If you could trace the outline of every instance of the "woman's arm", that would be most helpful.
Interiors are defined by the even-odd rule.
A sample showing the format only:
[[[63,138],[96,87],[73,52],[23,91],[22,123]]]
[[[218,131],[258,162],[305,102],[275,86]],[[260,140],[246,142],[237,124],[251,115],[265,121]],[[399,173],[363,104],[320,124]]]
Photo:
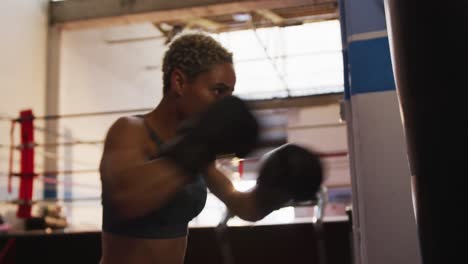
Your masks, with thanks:
[[[273,211],[279,209],[290,200],[290,196],[284,192],[257,185],[250,190],[245,192],[237,191],[231,181],[224,172],[216,168],[215,164],[212,164],[207,170],[204,176],[208,187],[214,195],[218,197],[229,209],[232,213],[245,220],[254,222],[262,219]]]

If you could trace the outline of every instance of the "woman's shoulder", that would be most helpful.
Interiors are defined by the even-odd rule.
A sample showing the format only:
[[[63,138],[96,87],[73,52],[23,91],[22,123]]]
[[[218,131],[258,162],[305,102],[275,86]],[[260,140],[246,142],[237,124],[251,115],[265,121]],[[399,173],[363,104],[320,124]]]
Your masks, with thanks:
[[[136,116],[124,116],[118,118],[110,127],[107,133],[106,138],[106,143],[113,142],[116,138],[119,141],[125,141],[129,140],[133,142],[141,138],[144,132],[144,123],[143,118]]]
[[[115,121],[114,122],[109,129],[109,133],[114,132],[125,132],[129,133],[137,131],[144,127],[144,122],[142,116],[122,116],[124,117],[120,117]]]

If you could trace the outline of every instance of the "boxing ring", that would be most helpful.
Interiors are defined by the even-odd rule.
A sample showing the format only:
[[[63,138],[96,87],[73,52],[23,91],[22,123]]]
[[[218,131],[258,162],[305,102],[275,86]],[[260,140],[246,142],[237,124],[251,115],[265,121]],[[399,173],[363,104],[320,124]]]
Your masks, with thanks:
[[[22,110],[17,118],[0,120],[4,122],[10,122],[10,145],[0,145],[0,149],[4,149],[9,152],[7,172],[1,172],[0,176],[7,179],[7,193],[12,198],[0,201],[0,206],[7,204],[16,206],[16,217],[25,223],[24,229],[19,232],[42,231],[46,234],[54,232],[80,232],[70,227],[61,211],[62,207],[79,202],[85,202],[100,203],[100,185],[80,182],[81,177],[94,177],[99,180],[99,169],[91,164],[75,159],[67,161],[73,165],[77,164],[88,167],[77,169],[64,169],[48,170],[37,164],[37,159],[49,159],[57,163],[71,158],[57,154],[56,149],[62,147],[71,148],[82,145],[99,147],[95,149],[101,151],[104,143],[104,139],[84,140],[68,136],[62,133],[48,130],[36,125],[37,121],[49,122],[64,119],[89,118],[104,116],[114,116],[144,112],[152,109],[130,109],[123,110],[61,115],[35,116],[32,110]],[[317,233],[320,259],[320,263],[325,263],[325,249],[323,227],[324,216],[327,203],[327,188],[323,187],[316,200],[307,203],[287,205],[294,208],[307,207],[313,209],[313,217],[301,220],[313,224]],[[215,226],[217,241],[225,264],[234,263],[227,235],[228,226],[255,225],[235,219],[224,207]],[[253,185],[256,177],[244,171],[252,164],[256,165],[262,157],[248,157],[244,159],[231,158],[220,160],[220,165],[232,172],[230,178],[234,181],[249,181]],[[57,197],[57,187],[68,189],[85,189],[95,193],[95,196],[77,197],[69,196]],[[334,159],[335,166],[345,166],[347,161],[347,151],[338,151],[320,154],[324,160]],[[41,184],[44,189],[44,197],[46,189],[51,189],[56,193],[55,197],[33,198],[39,194],[35,193]],[[57,139],[53,142],[40,142],[37,138],[37,132],[53,135]],[[11,226],[5,225],[3,232],[18,233]],[[1,251],[6,253],[14,241],[13,237]],[[38,211],[32,209],[37,205],[42,207]],[[195,223],[190,228],[197,227]],[[270,224],[266,220],[264,224]]]

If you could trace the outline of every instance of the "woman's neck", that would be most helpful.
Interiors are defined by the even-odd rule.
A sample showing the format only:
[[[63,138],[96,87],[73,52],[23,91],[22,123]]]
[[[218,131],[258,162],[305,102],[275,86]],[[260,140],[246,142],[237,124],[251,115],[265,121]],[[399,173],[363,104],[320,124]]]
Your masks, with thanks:
[[[161,101],[155,109],[147,115],[150,125],[158,134],[163,140],[171,139],[171,138],[175,137],[177,129],[180,123],[178,113],[175,102],[168,97],[164,96]]]

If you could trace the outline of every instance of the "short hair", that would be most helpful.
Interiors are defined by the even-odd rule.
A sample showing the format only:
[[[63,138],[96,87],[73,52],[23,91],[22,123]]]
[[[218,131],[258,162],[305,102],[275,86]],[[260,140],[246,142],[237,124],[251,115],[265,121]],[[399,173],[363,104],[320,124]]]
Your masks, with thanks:
[[[176,38],[170,43],[169,48],[164,55],[162,68],[163,76],[163,92],[165,93],[171,88],[171,75],[174,69],[178,69],[184,73],[191,81],[200,74],[209,71],[213,66],[224,63],[233,63],[233,55],[217,41],[210,36],[203,33],[187,33]]]

